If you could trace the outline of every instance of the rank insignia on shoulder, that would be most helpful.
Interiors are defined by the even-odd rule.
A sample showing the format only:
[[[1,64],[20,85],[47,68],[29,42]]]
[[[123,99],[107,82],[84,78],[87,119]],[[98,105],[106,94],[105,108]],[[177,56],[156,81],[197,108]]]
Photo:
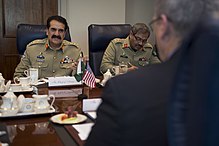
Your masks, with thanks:
[[[75,47],[79,48],[79,45],[78,44],[73,42],[69,42],[68,45],[77,46]]]
[[[122,44],[122,39],[118,38],[116,38],[112,41],[116,44]]]
[[[38,39],[36,40],[35,40],[29,43],[27,46],[29,46],[37,44],[43,44],[47,41],[45,39],[41,40],[42,39]]]
[[[73,42],[70,43],[73,45],[78,46],[78,44]]]
[[[115,42],[120,42],[122,40],[119,38],[115,38],[115,40],[114,38]]]

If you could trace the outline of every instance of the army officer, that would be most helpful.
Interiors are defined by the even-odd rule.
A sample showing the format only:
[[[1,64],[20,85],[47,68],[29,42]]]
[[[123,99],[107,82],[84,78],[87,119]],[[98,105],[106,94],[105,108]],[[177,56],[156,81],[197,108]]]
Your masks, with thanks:
[[[28,69],[29,68],[38,68],[39,74],[39,78],[57,76],[66,76],[73,75],[76,73],[77,61],[79,58],[81,53],[81,49],[74,43],[64,40],[65,35],[67,28],[68,30],[68,25],[66,19],[60,16],[52,16],[47,19],[47,28],[46,32],[48,36],[48,38],[36,40],[33,41],[27,45],[24,55],[15,70],[14,77],[20,77],[25,76],[24,71]]]
[[[114,66],[117,66],[122,62],[126,63],[129,67],[128,66],[128,71],[133,70],[145,65],[155,63],[160,63],[160,61],[156,55],[156,53],[150,43],[148,43],[148,39],[150,35],[150,31],[147,25],[143,23],[136,23],[136,24],[132,26],[129,36],[125,39],[117,38],[113,39],[108,46],[103,56],[100,69],[101,72],[104,73],[109,69],[113,72],[112,69]]]

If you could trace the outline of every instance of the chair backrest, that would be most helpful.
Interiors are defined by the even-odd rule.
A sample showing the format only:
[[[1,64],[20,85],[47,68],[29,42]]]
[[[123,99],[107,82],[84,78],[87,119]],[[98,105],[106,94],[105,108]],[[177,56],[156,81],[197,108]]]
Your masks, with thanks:
[[[23,55],[27,45],[28,44],[32,41],[36,39],[43,39],[47,37],[46,32],[46,25],[42,25],[26,24],[19,24],[17,27],[17,49],[19,54],[22,55]],[[67,30],[65,38],[65,40],[71,41],[71,39],[70,35],[69,30]]]
[[[111,40],[115,38],[126,38],[129,34],[131,27],[131,25],[129,24],[108,24],[104,25],[92,24],[88,26],[89,42],[89,63],[91,68],[96,76],[98,76],[102,75],[100,72],[100,66],[104,52]]]

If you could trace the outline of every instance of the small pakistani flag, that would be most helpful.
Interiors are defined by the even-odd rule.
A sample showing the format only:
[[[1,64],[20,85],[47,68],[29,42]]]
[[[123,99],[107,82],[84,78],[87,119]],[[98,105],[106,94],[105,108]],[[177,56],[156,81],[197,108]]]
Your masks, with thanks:
[[[85,70],[85,65],[82,60],[82,57],[80,57],[78,61],[77,70],[77,72],[74,76],[78,82],[82,81],[83,74]]]

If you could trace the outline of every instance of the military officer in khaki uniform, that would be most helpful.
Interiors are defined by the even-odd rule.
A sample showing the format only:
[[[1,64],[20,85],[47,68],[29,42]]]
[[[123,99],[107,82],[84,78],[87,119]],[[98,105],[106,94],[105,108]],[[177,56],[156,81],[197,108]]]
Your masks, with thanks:
[[[128,37],[125,39],[116,38],[112,40],[105,51],[101,64],[100,71],[104,74],[109,68],[113,74],[112,68],[115,66],[119,65],[119,63],[123,62],[127,64],[129,66],[128,71],[134,70],[140,67],[147,65],[147,64],[160,63],[160,61],[156,55],[156,53],[153,48],[152,45],[147,42],[148,39],[150,35],[150,31],[148,27],[143,23],[136,23],[132,28]]]
[[[74,43],[64,40],[66,30],[68,29],[68,25],[65,18],[64,18],[60,16],[52,16],[48,18],[47,23],[47,32],[48,38],[47,38],[40,40],[35,40],[28,44],[25,51],[24,55],[15,70],[14,77],[20,77],[25,76],[24,71],[28,69],[29,68],[38,68],[39,72],[39,78],[57,76],[66,76],[73,75],[76,73],[77,63],[81,53],[81,49]]]

